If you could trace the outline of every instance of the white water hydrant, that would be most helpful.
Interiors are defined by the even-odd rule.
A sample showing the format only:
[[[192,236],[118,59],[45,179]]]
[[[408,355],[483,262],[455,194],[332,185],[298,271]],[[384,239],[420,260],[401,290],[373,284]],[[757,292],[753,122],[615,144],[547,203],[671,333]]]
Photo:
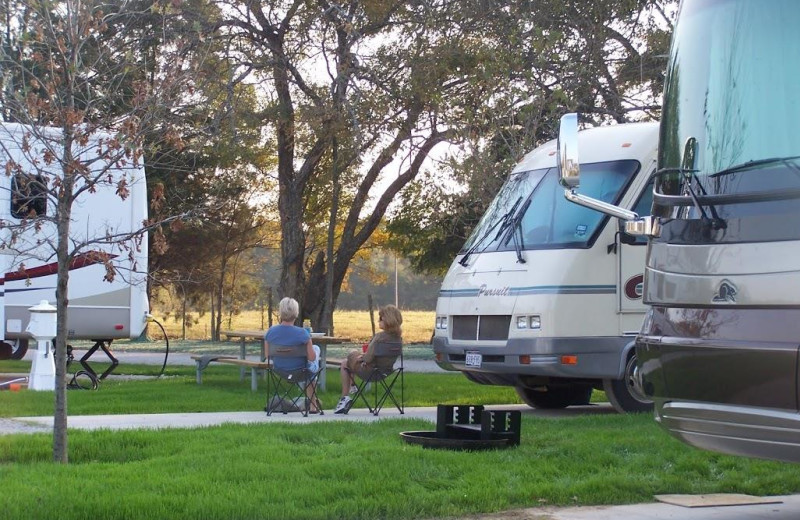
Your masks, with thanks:
[[[37,342],[37,350],[33,358],[28,388],[32,390],[51,391],[55,390],[55,366],[53,352],[50,347],[56,335],[57,323],[56,307],[52,306],[46,300],[42,300],[39,304],[29,308],[30,314],[30,320],[26,330]]]

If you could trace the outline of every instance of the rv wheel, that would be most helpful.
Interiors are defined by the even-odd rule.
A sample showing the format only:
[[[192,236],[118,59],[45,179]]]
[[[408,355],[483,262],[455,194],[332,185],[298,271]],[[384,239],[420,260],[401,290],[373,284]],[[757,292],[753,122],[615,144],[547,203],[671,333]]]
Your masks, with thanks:
[[[20,360],[24,357],[28,349],[29,341],[27,338],[20,338],[15,340],[12,344],[12,348],[11,359]]]
[[[528,405],[534,408],[545,409],[557,409],[564,408],[571,405],[577,405],[588,404],[593,390],[591,386],[582,385],[556,386],[547,385],[540,390],[524,387],[514,387],[521,399]]]
[[[613,407],[620,413],[625,413],[648,412],[653,410],[653,402],[640,394],[636,389],[634,384],[637,361],[635,352],[631,352],[626,363],[624,378],[621,380],[613,380],[609,379],[603,380],[603,389]]]

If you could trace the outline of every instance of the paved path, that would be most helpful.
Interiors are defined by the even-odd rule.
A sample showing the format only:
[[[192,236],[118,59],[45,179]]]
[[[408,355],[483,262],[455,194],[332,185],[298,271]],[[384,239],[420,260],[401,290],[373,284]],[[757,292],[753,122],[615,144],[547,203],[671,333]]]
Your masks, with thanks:
[[[71,415],[68,419],[69,428],[85,430],[110,429],[114,430],[137,429],[192,428],[234,423],[239,424],[268,423],[299,423],[306,424],[318,422],[341,421],[373,422],[380,420],[405,418],[426,420],[432,423],[436,423],[436,407],[406,407],[403,415],[399,414],[396,409],[385,408],[377,418],[364,409],[357,408],[344,415],[335,414],[329,409],[322,415],[311,415],[304,417],[298,413],[283,414],[278,412],[268,416],[263,411],[239,412],[177,413],[116,415]],[[523,414],[544,417],[561,417],[579,414],[611,414],[616,412],[606,403],[574,407],[564,410],[534,410],[525,405],[490,405],[487,409],[506,409],[521,410]],[[23,432],[14,428],[20,427],[30,432],[51,430],[53,425],[53,416],[37,416],[0,419],[0,434]]]

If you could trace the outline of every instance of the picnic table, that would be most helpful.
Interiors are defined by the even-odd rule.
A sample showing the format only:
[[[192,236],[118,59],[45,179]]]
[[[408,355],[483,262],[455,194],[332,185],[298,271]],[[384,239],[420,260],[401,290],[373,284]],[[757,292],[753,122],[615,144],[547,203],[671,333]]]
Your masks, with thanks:
[[[267,358],[266,345],[264,337],[266,331],[256,330],[225,330],[220,332],[230,340],[234,340],[238,339],[240,342],[240,348],[239,359],[245,359],[246,349],[246,345],[248,341],[256,340],[260,342],[261,356],[261,361],[265,362]],[[327,345],[332,344],[339,344],[351,342],[349,338],[320,335],[316,333],[312,333],[312,343],[320,346],[321,355],[321,367],[325,367]],[[324,370],[320,375],[318,383],[319,387],[324,391],[326,388],[326,375]],[[245,367],[241,367],[240,372],[241,381],[245,379]]]

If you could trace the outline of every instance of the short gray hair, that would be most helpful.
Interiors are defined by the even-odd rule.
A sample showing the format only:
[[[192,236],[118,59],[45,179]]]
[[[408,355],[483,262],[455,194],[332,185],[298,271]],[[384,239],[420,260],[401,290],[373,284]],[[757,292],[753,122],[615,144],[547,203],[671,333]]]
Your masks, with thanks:
[[[299,315],[299,304],[294,298],[286,297],[279,302],[279,317],[281,322],[295,321]]]

